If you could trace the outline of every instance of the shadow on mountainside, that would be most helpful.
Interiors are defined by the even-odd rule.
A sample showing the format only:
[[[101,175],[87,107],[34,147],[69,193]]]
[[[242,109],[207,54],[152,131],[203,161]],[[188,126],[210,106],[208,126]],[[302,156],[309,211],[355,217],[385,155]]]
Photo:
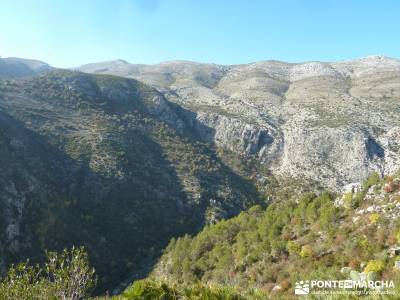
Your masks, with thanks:
[[[217,218],[232,216],[259,200],[255,187],[236,174],[220,161],[212,149],[204,144],[191,145],[189,152],[178,149],[186,164],[195,166],[191,173],[199,182],[201,193],[199,202],[193,201],[182,186],[182,177],[171,163],[171,145],[167,146],[138,130],[129,130],[124,137],[124,152],[122,156],[124,176],[106,176],[92,170],[87,159],[74,159],[65,153],[60,146],[51,144],[48,138],[27,128],[25,124],[4,112],[0,112],[0,163],[2,170],[0,177],[0,212],[2,216],[0,226],[3,264],[20,261],[29,257],[33,262],[42,261],[44,250],[58,250],[75,245],[83,245],[87,248],[91,261],[100,277],[99,291],[114,287],[136,269],[145,277],[152,264],[172,237],[180,236],[186,233],[193,234],[200,230],[205,222],[206,214],[213,205]],[[214,162],[207,169],[207,157]]]
[[[172,236],[178,236],[196,228],[200,220],[178,206],[176,199],[185,202],[186,198],[174,171],[164,159],[160,147],[143,135],[139,138],[146,147],[145,158],[137,152],[130,154],[140,161],[153,166],[144,172],[138,168],[136,175],[123,179],[108,178],[92,171],[86,162],[74,160],[56,147],[48,143],[45,138],[25,128],[22,123],[1,112],[0,116],[1,130],[1,157],[2,173],[0,179],[1,196],[2,232],[2,243],[7,262],[16,262],[28,257],[34,261],[40,261],[44,250],[58,250],[75,245],[85,245],[95,268],[103,279],[102,286],[111,286],[119,282],[128,271],[135,268],[143,258],[153,259]],[[13,236],[9,235],[11,230],[15,230]]]

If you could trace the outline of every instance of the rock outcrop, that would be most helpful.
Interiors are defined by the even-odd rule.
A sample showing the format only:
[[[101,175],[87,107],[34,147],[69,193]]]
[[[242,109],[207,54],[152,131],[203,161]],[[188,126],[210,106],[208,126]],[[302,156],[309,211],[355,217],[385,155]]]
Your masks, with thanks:
[[[119,61],[87,65],[78,68],[85,72],[114,74],[139,79],[157,88],[167,98],[193,112],[192,116],[200,135],[206,140],[246,155],[253,155],[263,162],[268,162],[272,171],[277,175],[307,178],[333,189],[340,189],[347,184],[360,181],[373,171],[384,173],[391,172],[399,167],[399,155],[396,138],[400,121],[400,60],[379,56],[372,56],[353,61],[290,63],[275,61],[267,61],[241,65],[224,66],[180,61],[168,62],[156,65],[134,65]]]

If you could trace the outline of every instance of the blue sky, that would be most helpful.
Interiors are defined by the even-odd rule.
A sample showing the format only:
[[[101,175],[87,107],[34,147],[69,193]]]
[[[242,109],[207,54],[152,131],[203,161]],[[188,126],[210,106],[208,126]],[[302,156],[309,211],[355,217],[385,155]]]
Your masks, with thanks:
[[[400,58],[400,0],[279,0],[273,1],[263,0],[7,0],[0,0],[0,57],[14,56],[40,59],[59,67],[71,67],[86,63],[121,58],[133,63],[156,63],[161,61],[179,59],[225,64],[244,63],[262,60],[275,59],[293,62],[312,60],[328,61],[355,58],[375,54],[379,54]]]

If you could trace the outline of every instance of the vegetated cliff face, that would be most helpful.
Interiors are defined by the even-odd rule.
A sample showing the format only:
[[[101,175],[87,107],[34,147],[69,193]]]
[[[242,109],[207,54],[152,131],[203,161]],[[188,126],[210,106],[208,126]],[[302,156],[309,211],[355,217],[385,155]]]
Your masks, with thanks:
[[[137,79],[156,87],[168,99],[194,112],[194,123],[199,123],[198,132],[203,139],[232,150],[257,157],[261,163],[267,164],[276,175],[304,178],[318,182],[331,189],[340,189],[347,184],[362,181],[374,170],[382,174],[394,172],[399,165],[399,149],[397,139],[400,133],[400,60],[379,56],[372,56],[357,60],[330,63],[312,62],[293,64],[276,61],[268,61],[242,65],[226,66],[179,61],[168,62],[155,65],[132,65],[124,61],[115,61],[86,65],[78,68],[84,72],[113,74]]]
[[[23,80],[0,80],[0,163],[2,171],[0,176],[0,263],[3,270],[8,263],[27,257],[38,260],[45,249],[57,250],[74,245],[86,245],[104,288],[114,286],[131,271],[147,267],[171,237],[197,231],[205,224],[234,215],[260,200],[255,188],[224,164],[211,146],[199,140],[186,118],[190,113],[165,99],[159,92],[135,80],[103,75],[92,75],[69,71],[52,71],[46,74]]]

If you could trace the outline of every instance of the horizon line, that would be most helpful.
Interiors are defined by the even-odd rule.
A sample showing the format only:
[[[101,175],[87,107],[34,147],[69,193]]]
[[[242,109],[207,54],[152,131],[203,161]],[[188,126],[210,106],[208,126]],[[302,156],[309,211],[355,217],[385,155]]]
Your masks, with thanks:
[[[133,63],[125,59],[121,58],[112,59],[86,63],[75,66],[63,67],[58,67],[47,62],[45,60],[32,58],[23,57],[11,56],[4,57],[0,56],[0,60],[3,59],[13,59],[28,60],[42,63],[54,68],[59,69],[76,69],[83,66],[93,65],[97,64],[106,63],[117,62],[119,61],[131,65],[146,65],[150,66],[177,62],[185,63],[189,63],[207,65],[227,66],[231,66],[248,65],[263,62],[277,62],[285,64],[303,64],[315,62],[320,63],[329,63],[346,62],[357,61],[369,58],[383,58],[387,59],[400,60],[400,58],[385,55],[381,54],[372,54],[355,58],[335,60],[307,60],[294,62],[277,59],[266,59],[254,61],[249,62],[245,63],[221,64],[213,62],[204,62],[192,60],[183,59],[179,59],[163,60],[159,62],[155,63]]]

